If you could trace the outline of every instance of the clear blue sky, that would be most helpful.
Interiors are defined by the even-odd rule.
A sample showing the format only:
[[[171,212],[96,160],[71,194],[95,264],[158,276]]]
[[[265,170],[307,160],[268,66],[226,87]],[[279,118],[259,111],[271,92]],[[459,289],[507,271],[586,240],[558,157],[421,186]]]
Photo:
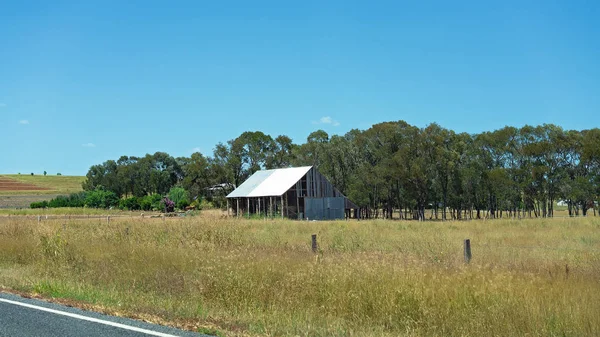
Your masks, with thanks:
[[[554,123],[569,129],[600,127],[600,5],[598,1],[504,1],[493,4],[487,1],[388,1],[58,1],[6,1],[0,4],[0,141],[2,145],[0,173],[42,172],[84,175],[90,166],[123,155],[136,155],[164,151],[176,156],[190,155],[195,149],[211,156],[215,143],[231,139],[246,131],[260,130],[273,136],[285,134],[302,143],[310,132],[321,128],[332,134],[343,134],[353,128],[365,129],[374,123],[401,119],[421,127],[433,122],[460,132],[474,133],[514,125]]]

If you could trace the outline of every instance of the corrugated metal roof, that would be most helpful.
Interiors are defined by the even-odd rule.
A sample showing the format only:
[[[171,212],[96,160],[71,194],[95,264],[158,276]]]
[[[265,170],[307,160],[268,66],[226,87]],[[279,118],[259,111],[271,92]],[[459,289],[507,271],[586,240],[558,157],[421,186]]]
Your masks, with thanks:
[[[227,198],[248,197],[281,196],[306,174],[313,166],[307,166],[305,167],[289,168],[257,171],[242,184],[227,196]]]

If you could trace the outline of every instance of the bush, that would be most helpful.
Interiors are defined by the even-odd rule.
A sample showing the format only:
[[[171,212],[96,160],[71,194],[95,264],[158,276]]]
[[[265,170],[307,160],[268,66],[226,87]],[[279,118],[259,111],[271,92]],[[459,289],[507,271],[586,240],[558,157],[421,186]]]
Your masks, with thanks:
[[[30,204],[30,208],[34,209],[39,208],[46,208],[48,207],[48,203],[47,201],[44,201],[40,202],[34,202]]]
[[[177,208],[181,210],[183,210],[187,207],[190,206],[190,203],[188,199],[182,199],[184,200],[180,200],[176,205]]]
[[[31,208],[49,208],[72,207],[83,207],[86,196],[86,192],[81,192],[77,193],[73,193],[68,196],[58,196],[54,198],[49,201],[35,202],[30,205]]]
[[[168,197],[174,204],[178,209],[186,209],[184,208],[190,205],[190,203],[187,191],[184,188],[180,187],[173,187],[169,192]]]
[[[84,207],[87,195],[88,194],[84,191],[78,193],[74,193],[69,196],[69,207]]]
[[[139,202],[140,206],[141,209],[146,211],[157,210],[162,210],[161,205],[162,197],[158,194],[151,194],[153,195],[148,195],[143,197]]]
[[[161,204],[163,209],[166,213],[174,212],[175,208],[175,203],[167,197],[166,197],[162,200]]]
[[[85,206],[93,208],[108,208],[119,205],[119,198],[115,193],[111,191],[107,191],[102,188],[98,188],[93,191],[87,193],[85,200]]]
[[[140,200],[138,198],[134,196],[135,197],[130,197],[125,199],[121,199],[119,202],[119,208],[122,210],[139,210],[141,209]]]
[[[57,197],[53,199],[48,202],[48,207],[52,208],[69,207],[70,207],[69,198],[66,196],[57,196]]]

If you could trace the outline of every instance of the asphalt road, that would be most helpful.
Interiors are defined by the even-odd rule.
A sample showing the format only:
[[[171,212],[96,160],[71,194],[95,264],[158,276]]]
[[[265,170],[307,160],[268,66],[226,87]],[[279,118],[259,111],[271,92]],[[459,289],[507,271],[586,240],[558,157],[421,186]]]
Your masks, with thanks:
[[[37,300],[24,298],[12,294],[0,293],[0,337],[44,337],[49,336],[66,337],[85,336],[94,337],[107,336],[130,337],[146,337],[151,336],[170,337],[174,336],[189,337],[196,337],[207,336],[200,334],[124,318],[110,316]]]

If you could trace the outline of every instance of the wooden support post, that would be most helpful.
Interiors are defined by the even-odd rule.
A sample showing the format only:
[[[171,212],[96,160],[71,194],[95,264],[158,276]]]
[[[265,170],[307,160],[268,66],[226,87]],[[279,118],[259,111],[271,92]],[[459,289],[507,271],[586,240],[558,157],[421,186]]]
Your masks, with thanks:
[[[472,257],[471,250],[470,239],[465,239],[464,242],[464,255],[465,263],[469,264]]]
[[[296,194],[296,208],[297,218],[298,220],[302,220],[302,218],[300,216],[299,200],[299,196],[298,189],[296,189],[297,193]]]
[[[281,217],[283,220],[284,216],[284,199],[282,194],[281,199]]]
[[[227,203],[227,217],[230,217],[230,209],[229,200],[228,198],[226,199]]]
[[[250,198],[247,198],[247,210],[248,218],[250,218]]]
[[[263,198],[258,198],[258,208],[256,213],[260,215],[261,213],[261,199]]]
[[[240,211],[239,202],[239,198],[236,198],[237,206],[237,210],[236,215],[239,219],[240,215]]]
[[[273,218],[273,200],[272,195],[269,200],[270,202],[270,207],[269,205],[270,211],[270,217]]]
[[[317,253],[318,249],[317,240],[317,234],[312,234],[311,239],[311,245],[312,251],[313,253]]]

